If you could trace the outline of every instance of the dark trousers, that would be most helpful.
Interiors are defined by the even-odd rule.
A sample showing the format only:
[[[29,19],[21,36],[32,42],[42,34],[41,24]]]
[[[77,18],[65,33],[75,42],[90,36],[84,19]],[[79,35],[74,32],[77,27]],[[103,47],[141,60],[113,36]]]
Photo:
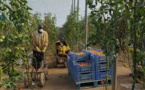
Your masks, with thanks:
[[[44,62],[44,53],[42,52],[38,52],[35,50],[33,50],[33,57],[34,57],[32,62],[32,66],[36,69],[39,69],[41,66],[43,60]]]

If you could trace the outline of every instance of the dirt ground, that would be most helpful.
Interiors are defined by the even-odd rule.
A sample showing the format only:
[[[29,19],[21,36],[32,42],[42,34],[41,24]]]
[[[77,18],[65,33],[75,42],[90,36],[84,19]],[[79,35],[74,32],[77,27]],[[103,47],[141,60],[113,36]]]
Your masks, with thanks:
[[[76,90],[75,86],[73,82],[68,74],[67,68],[50,68],[52,69],[48,69],[49,74],[49,78],[46,82],[44,87],[40,88],[41,87],[37,87],[37,85],[33,88],[35,89],[26,88],[22,90]],[[129,68],[119,65],[117,67],[117,90],[132,90],[130,89],[125,88],[124,84],[125,85],[133,83],[132,82],[132,78],[128,75],[131,73]],[[105,90],[105,87],[95,87],[97,88],[93,88],[81,89],[82,90]],[[107,90],[111,90],[112,86],[110,85]],[[145,90],[145,89],[134,89],[137,90]],[[0,90],[5,90],[1,88]]]
[[[75,86],[73,82],[68,74],[67,68],[50,68],[52,69],[48,69],[49,75],[49,80],[46,81],[45,86],[41,88],[39,87],[35,87],[34,90],[76,90]],[[117,82],[118,86],[117,84],[117,90],[130,90],[132,89],[128,89],[122,86],[122,84],[124,85],[125,83],[125,85],[130,83],[131,85],[132,81],[132,78],[128,75],[131,73],[129,68],[119,65],[118,64],[117,71],[117,80],[118,78]],[[105,90],[105,87],[95,87],[97,88],[93,88],[81,89],[82,90]],[[112,86],[110,86],[112,85],[108,86],[108,90],[111,90]],[[25,90],[32,90],[30,89],[22,89]],[[141,89],[137,89],[135,90],[139,90]]]
[[[33,89],[31,88],[23,88],[23,90],[76,90],[75,86],[72,80],[68,74],[68,72],[67,68],[50,68],[49,70],[48,68],[49,78],[46,82],[44,87],[37,87],[37,84],[36,86],[35,84]],[[118,62],[117,69],[117,90],[131,90],[132,78],[132,77],[128,75],[131,73],[130,69],[126,66],[123,65],[122,62]],[[84,89],[84,88],[80,90],[106,90],[105,87],[101,86],[103,87],[90,88]],[[112,90],[112,86],[110,86],[112,85],[108,86],[107,90]],[[134,89],[137,90],[145,90],[145,89]],[[2,88],[0,88],[0,90],[5,90]]]

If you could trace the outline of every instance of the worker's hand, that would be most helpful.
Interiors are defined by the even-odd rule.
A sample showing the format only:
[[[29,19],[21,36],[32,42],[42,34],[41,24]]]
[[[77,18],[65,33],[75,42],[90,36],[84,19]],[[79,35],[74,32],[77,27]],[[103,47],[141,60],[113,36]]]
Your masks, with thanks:
[[[44,48],[42,51],[43,52],[45,52]]]
[[[69,54],[70,50],[66,50],[68,51],[65,51],[65,53]]]
[[[70,55],[66,54],[64,54],[65,57],[66,55],[66,57]]]
[[[47,47],[44,47],[42,51],[43,52],[45,52]]]
[[[37,46],[36,49],[38,52],[42,52],[41,51]]]

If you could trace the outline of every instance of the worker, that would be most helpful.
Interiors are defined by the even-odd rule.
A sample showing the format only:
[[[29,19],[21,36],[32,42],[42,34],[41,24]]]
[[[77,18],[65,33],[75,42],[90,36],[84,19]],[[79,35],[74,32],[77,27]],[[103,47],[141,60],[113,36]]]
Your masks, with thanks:
[[[70,49],[64,38],[65,37],[59,37],[59,41],[58,41],[54,44],[56,44],[56,54],[61,57],[67,57],[69,53]]]
[[[38,25],[38,29],[32,33],[33,48],[33,56],[34,58],[32,62],[32,66],[36,69],[43,68],[43,67],[45,64],[45,52],[47,48],[48,44],[48,33],[44,30],[43,29],[41,25]]]

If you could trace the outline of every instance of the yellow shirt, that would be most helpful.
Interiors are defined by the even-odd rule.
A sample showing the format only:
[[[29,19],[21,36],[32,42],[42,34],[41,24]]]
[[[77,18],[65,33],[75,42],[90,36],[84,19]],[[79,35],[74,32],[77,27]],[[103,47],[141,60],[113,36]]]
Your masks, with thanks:
[[[69,50],[70,50],[69,46],[65,46],[65,44],[62,48],[63,54],[67,53],[65,52]]]
[[[70,50],[69,46],[67,45],[68,46],[64,45],[59,45],[57,48],[59,52],[57,53],[62,54],[66,54],[66,51]]]

